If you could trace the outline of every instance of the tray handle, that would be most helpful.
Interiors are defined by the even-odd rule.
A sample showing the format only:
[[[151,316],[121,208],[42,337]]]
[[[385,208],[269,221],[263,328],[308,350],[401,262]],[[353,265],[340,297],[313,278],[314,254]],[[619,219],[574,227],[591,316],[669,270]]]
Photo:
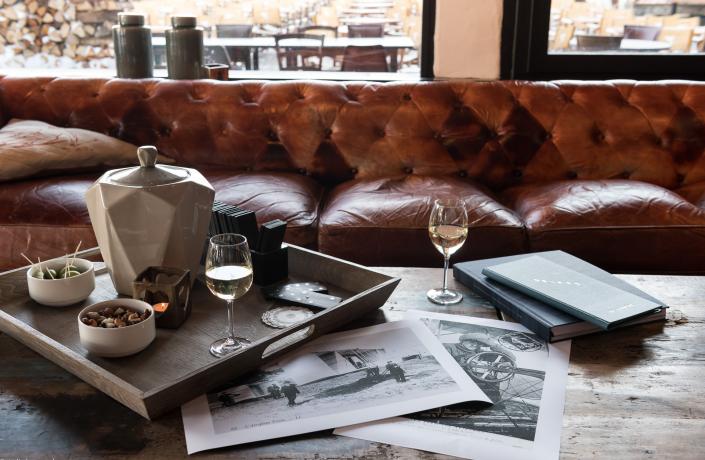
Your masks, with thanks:
[[[286,349],[291,348],[300,342],[305,340],[313,334],[315,329],[315,324],[304,324],[296,330],[277,340],[269,344],[264,350],[260,359],[266,359],[275,354],[283,351]]]

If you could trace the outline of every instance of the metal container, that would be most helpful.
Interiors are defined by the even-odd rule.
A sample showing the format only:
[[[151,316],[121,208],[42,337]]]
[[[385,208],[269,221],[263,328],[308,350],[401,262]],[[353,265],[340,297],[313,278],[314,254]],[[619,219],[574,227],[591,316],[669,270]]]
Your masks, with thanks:
[[[145,16],[141,14],[120,12],[118,16],[118,25],[112,26],[112,33],[114,44],[117,74],[118,78],[153,78],[153,56],[151,36],[151,29],[145,25]]]
[[[171,18],[172,28],[166,30],[165,34],[166,40],[166,48],[168,77],[172,79],[197,79],[201,78],[204,59],[203,36],[203,29],[197,26],[196,16],[175,16]]]
[[[86,191],[86,202],[91,222],[103,257],[117,292],[129,296],[133,294],[133,280],[149,266],[165,266],[191,270],[191,284],[199,271],[201,254],[211,216],[215,190],[202,175],[194,169],[172,166],[156,165],[157,149],[152,146],[143,146],[137,150],[140,166],[107,171]]]

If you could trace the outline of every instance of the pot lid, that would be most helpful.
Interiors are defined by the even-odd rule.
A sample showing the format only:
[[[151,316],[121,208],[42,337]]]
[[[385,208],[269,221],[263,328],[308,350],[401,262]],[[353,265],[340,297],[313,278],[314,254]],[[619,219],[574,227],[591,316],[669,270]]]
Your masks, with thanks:
[[[156,165],[157,153],[157,149],[153,146],[142,146],[137,149],[137,155],[141,166],[120,169],[109,172],[106,178],[109,182],[127,186],[140,187],[146,187],[170,184],[182,181],[186,179],[190,176],[188,169],[174,166]]]

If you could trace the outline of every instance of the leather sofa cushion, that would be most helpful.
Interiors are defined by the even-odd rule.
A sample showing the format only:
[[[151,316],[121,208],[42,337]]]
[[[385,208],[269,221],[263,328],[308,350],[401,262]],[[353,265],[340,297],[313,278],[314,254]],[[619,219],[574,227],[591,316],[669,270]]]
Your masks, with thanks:
[[[682,196],[687,200],[695,205],[701,209],[705,210],[705,181],[703,181],[680,188],[675,190],[675,192]]]
[[[281,219],[288,223],[284,239],[290,243],[314,249],[316,248],[317,242],[318,208],[323,194],[323,188],[311,178],[301,174],[277,172],[264,173],[246,172],[236,172],[224,170],[201,170],[204,175],[216,189],[216,199],[242,208],[255,211],[260,224],[275,219]]]
[[[321,213],[319,228],[319,250],[328,254],[369,265],[442,266],[442,256],[431,244],[428,234],[428,222],[434,199],[444,196],[460,197],[466,200],[471,224],[468,240],[452,260],[456,261],[518,253],[526,250],[524,229],[519,219],[508,209],[500,204],[483,188],[470,182],[451,177],[441,177],[409,175],[391,178],[357,180],[344,183],[332,190]]]
[[[4,183],[0,196],[0,252],[3,256],[0,260],[0,271],[28,264],[20,254],[24,253],[34,261],[39,257],[43,260],[73,251],[80,240],[83,249],[97,245],[91,226],[83,195],[99,174],[84,174],[71,176],[35,179]]]
[[[82,248],[97,246],[85,204],[84,193],[97,178],[99,174],[83,174],[79,175],[35,179],[4,183],[0,195],[0,253],[6,255],[0,259],[0,271],[27,264],[19,253],[24,253],[34,260],[39,256],[43,260],[73,251],[79,241],[83,241]],[[305,176],[287,173],[234,173],[222,170],[214,171],[202,171],[216,190],[216,199],[256,211],[259,223],[278,218],[289,222],[286,233],[286,241],[294,244],[315,248],[318,210],[322,189],[316,182]]]
[[[691,272],[702,271],[705,248],[705,212],[682,197],[659,186],[631,180],[591,181],[575,180],[517,187],[507,190],[503,195],[505,202],[517,212],[525,222],[531,251],[562,249],[610,271],[617,272]]]

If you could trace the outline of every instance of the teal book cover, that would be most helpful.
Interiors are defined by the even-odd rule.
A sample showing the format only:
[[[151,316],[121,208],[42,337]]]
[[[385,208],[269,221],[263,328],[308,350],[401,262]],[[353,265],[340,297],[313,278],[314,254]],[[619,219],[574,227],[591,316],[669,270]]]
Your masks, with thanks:
[[[556,263],[537,255],[510,262],[487,267],[481,272],[487,277],[517,290],[606,330],[618,324],[640,315],[651,312],[663,306]]]

